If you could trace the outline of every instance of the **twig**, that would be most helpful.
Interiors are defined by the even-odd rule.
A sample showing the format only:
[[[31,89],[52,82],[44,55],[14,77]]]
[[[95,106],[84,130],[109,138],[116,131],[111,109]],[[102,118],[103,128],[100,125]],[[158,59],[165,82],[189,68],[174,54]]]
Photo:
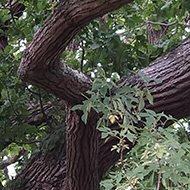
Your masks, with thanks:
[[[11,2],[13,1],[10,1],[10,10],[9,8],[11,16],[11,17],[14,23],[15,23],[14,14],[12,10],[12,3]]]
[[[38,140],[37,140],[25,142],[13,141],[15,140],[11,141],[13,140],[8,141],[4,141],[0,140],[0,143],[10,143],[23,144],[31,144],[43,142]]]
[[[26,84],[25,85],[25,86],[29,92],[35,95],[40,96],[40,94],[36,92],[31,90],[31,88],[30,90]]]
[[[27,90],[33,94],[38,96],[39,98],[40,105],[41,111],[46,122],[48,126],[52,129],[52,126],[44,110],[43,103],[42,101],[41,92],[39,88],[39,93],[37,92],[35,92],[28,88],[27,84],[26,86]]]
[[[10,180],[10,178],[8,174],[8,168],[6,166],[4,169],[4,175],[6,179]]]
[[[179,22],[175,21],[176,22],[168,23],[156,22],[145,20],[144,19],[144,23],[149,24],[156,25],[167,26],[171,26],[177,24],[182,25],[188,27],[190,27],[190,24],[186,23]]]
[[[145,23],[149,24],[158,25],[167,26],[171,26],[177,24],[177,22],[167,23],[169,24],[166,23],[156,22],[144,20]]]
[[[48,126],[49,126],[51,130],[52,128],[52,126],[44,110],[42,101],[41,92],[39,88],[39,93],[40,91],[39,96],[39,98],[41,110],[42,113],[44,118],[45,118],[46,121]]]
[[[180,22],[179,24],[187,27],[190,27],[190,24]]]
[[[85,54],[85,50],[84,45],[82,40],[82,46],[81,44],[82,48],[82,52],[81,65],[81,69],[80,67],[81,72],[83,72],[84,58]]]
[[[126,141],[124,138],[122,141],[122,146],[120,154],[121,166],[123,166],[123,154],[125,149],[126,149],[125,145]]]
[[[5,82],[4,80],[3,83],[5,87],[7,95],[7,99],[10,103],[12,109],[15,115],[19,118],[18,115],[19,117],[19,115],[17,111],[15,110],[13,104],[14,106],[14,104],[11,99],[10,94],[9,88],[8,87],[6,83]],[[19,119],[19,120],[20,120],[21,119]]]
[[[157,190],[161,189],[160,188],[161,180],[161,169],[160,158],[157,158],[158,166],[159,171],[158,176],[157,186]]]

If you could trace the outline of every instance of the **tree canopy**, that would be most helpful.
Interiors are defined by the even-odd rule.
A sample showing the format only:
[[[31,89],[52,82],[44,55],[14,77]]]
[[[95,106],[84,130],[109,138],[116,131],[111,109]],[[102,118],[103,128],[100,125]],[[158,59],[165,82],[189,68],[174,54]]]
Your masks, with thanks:
[[[24,0],[14,1],[1,0],[0,5],[0,156],[0,188],[17,189],[87,189],[118,189],[188,189],[190,185],[189,179],[190,171],[190,152],[189,133],[190,80],[189,68],[190,42],[189,38],[190,26],[190,2],[185,0],[178,1],[140,0],[83,0],[53,1],[49,0],[33,1]],[[7,167],[13,163],[17,174],[16,178],[8,175]]]

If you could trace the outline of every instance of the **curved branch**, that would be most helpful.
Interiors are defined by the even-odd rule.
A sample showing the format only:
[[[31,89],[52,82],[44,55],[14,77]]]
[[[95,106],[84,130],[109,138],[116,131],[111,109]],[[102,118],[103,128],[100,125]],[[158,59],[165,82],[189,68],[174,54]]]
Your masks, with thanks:
[[[142,72],[147,76],[156,79],[161,79],[162,83],[150,82],[149,89],[154,99],[154,105],[147,105],[148,108],[152,109],[157,112],[163,112],[163,111],[167,114],[169,114],[178,119],[189,116],[190,114],[190,109],[188,109],[190,102],[189,96],[190,92],[190,51],[190,39],[186,40],[180,45],[172,51],[160,57],[147,67],[139,71]],[[118,83],[118,88],[127,85],[133,86],[138,85],[143,83],[141,79],[137,76],[133,76],[129,79],[125,78]]]
[[[42,27],[36,34],[34,38],[27,48],[23,55],[23,56],[18,72],[19,77],[24,81],[29,82],[41,87],[59,97],[73,104],[78,103],[83,99],[82,94],[90,87],[91,83],[90,79],[83,74],[77,71],[75,71],[59,61],[59,57],[62,52],[82,27],[89,23],[92,20],[98,17],[103,15],[108,12],[115,10],[128,3],[134,0],[89,0],[82,1],[74,0],[72,1],[62,1],[56,6],[54,10],[50,16],[46,21]],[[68,85],[68,81],[70,81]]]
[[[130,2],[125,0],[87,0],[83,1],[73,0],[72,2],[68,1],[60,2],[52,14],[39,31],[24,53],[21,64],[18,71],[19,77],[23,80],[37,85],[52,93],[58,97],[65,100],[71,104],[75,104],[80,103],[83,99],[82,95],[91,85],[91,80],[83,74],[70,68],[59,60],[58,58],[60,54],[65,48],[71,40],[83,26],[93,19]],[[174,117],[179,118],[190,115],[190,108],[189,110],[190,100],[188,97],[190,90],[190,40],[188,40],[173,51],[156,60],[153,64],[146,68],[141,70],[146,75],[153,78],[162,78],[162,83],[151,82],[149,86],[151,92],[154,98],[154,105],[147,105],[147,107],[159,112],[165,111],[168,114],[172,114]],[[105,144],[100,142],[98,153],[98,165],[99,175],[100,179],[105,172],[120,156],[116,153],[110,151],[114,140]],[[143,85],[141,79],[133,75],[130,79],[125,78],[118,83],[118,88],[127,85]]]

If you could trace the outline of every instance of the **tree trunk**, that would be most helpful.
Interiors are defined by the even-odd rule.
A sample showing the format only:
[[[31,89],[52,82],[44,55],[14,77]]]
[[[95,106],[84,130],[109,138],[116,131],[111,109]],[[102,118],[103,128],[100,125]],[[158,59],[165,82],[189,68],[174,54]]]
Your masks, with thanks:
[[[90,189],[94,190],[98,189],[99,185],[98,168],[98,158],[97,160],[98,152],[98,134],[96,128],[97,117],[92,113],[88,119],[87,125],[83,123],[79,114],[70,110],[71,106],[68,106],[67,111],[67,147],[66,154],[67,182],[67,188],[62,188],[65,189],[79,190],[86,189]]]

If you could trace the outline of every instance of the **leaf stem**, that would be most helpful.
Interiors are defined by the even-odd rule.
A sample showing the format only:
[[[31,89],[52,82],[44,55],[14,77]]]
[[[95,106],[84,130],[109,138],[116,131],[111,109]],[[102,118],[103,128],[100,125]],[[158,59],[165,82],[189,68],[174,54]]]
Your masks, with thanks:
[[[158,166],[159,171],[158,176],[157,186],[157,190],[161,189],[160,188],[161,180],[161,169],[160,158],[157,158]]]

